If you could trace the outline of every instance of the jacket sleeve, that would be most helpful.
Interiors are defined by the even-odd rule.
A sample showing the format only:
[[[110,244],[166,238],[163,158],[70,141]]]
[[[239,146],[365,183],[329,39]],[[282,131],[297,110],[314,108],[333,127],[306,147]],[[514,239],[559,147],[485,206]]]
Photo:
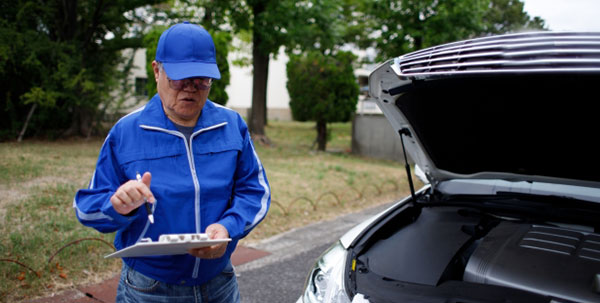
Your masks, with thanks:
[[[269,208],[271,199],[269,184],[263,166],[254,149],[250,135],[246,128],[243,143],[243,147],[238,157],[236,171],[234,176],[235,182],[230,208],[225,212],[222,218],[218,223],[222,224],[228,231],[232,239],[239,239],[247,235],[258,223],[264,219]]]
[[[114,152],[114,141],[110,133],[102,146],[94,173],[87,189],[81,189],[76,193],[73,204],[78,219],[83,225],[95,228],[102,233],[113,232],[127,226],[138,216],[140,212],[136,212],[129,216],[124,216],[116,212],[109,201],[111,197],[121,184],[126,181],[120,171]]]

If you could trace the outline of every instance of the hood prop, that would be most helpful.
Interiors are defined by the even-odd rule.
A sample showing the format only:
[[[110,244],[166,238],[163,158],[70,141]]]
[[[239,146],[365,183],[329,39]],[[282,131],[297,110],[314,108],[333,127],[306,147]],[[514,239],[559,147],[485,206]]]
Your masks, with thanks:
[[[407,128],[403,128],[398,131],[398,132],[400,136],[403,154],[405,162],[405,166],[410,189],[411,195],[413,202],[414,203],[416,203],[416,198],[412,177],[410,166],[407,159],[404,141],[403,140],[403,136],[412,137],[410,130]]]

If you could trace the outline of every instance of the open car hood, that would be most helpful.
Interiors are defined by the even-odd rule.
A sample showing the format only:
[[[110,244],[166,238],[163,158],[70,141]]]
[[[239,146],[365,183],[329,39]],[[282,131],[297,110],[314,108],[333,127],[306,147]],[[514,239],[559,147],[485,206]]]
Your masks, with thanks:
[[[600,126],[599,96],[600,76],[600,33],[566,33],[539,32],[508,35],[462,41],[414,52],[388,61],[378,67],[369,77],[370,93],[396,131],[404,133],[403,139],[408,155],[424,172],[432,185],[451,179],[500,179],[512,181],[535,181],[593,187],[600,188]]]

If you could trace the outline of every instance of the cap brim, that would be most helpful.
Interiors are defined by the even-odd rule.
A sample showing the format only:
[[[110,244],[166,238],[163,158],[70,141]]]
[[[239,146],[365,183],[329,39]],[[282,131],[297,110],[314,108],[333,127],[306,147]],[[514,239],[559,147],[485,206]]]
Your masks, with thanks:
[[[200,77],[207,77],[215,79],[220,79],[220,73],[216,63],[191,62],[173,63],[169,63],[163,62],[163,66],[166,73],[169,78],[173,80],[179,80],[187,78]]]

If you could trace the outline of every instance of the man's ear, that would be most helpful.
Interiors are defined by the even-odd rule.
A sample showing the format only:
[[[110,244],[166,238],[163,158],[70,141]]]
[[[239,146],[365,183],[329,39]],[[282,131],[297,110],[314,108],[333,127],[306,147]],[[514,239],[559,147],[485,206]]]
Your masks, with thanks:
[[[154,70],[155,81],[158,82],[159,74],[160,70],[158,64],[154,59],[152,62],[153,72]]]

